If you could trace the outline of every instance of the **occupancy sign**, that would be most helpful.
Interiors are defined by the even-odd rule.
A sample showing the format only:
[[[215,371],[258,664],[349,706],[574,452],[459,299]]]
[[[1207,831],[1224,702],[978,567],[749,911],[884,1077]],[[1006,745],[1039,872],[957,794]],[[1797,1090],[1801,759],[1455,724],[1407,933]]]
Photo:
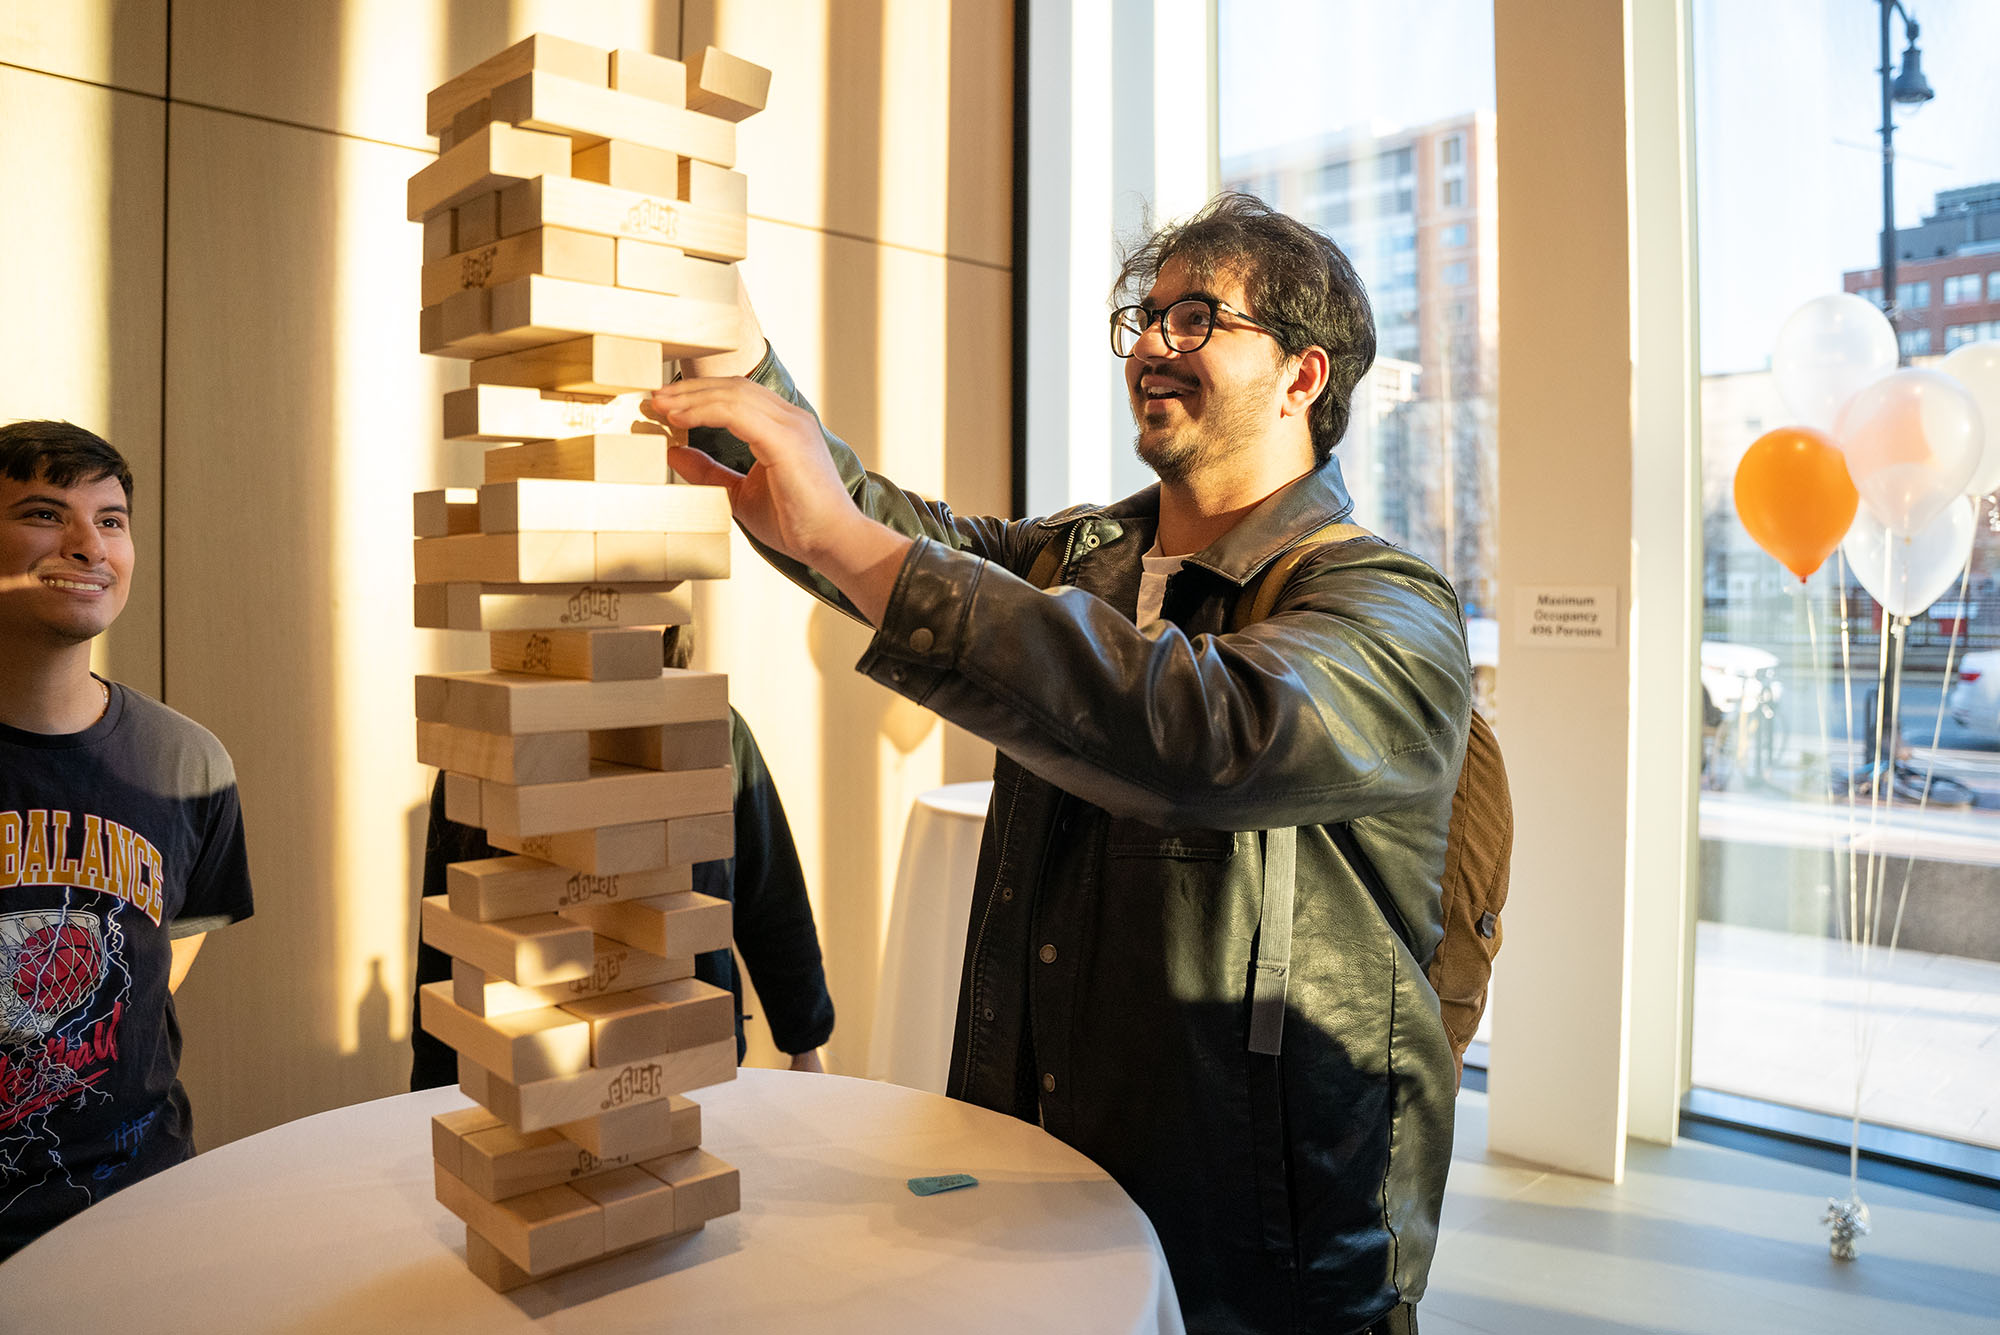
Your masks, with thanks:
[[[1615,586],[1593,586],[1585,587],[1528,587],[1516,591],[1516,644],[1548,648],[1615,649],[1619,641],[1619,602]]]

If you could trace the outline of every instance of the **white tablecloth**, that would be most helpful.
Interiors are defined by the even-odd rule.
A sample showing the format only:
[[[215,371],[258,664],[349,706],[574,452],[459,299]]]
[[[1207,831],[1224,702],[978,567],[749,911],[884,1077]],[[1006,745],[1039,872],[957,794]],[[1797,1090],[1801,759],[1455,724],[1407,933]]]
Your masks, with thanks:
[[[685,1240],[659,1244],[500,1295],[465,1269],[462,1225],[433,1200],[429,1117],[467,1102],[454,1088],[399,1096],[307,1118],[215,1150],[101,1202],[0,1266],[0,1328],[39,1335],[202,1332],[468,1332],[550,1331],[821,1332],[1181,1332],[1173,1288],[1149,1222],[1102,1170],[1034,1126],[982,1109],[872,1081],[749,1069],[737,1081],[700,1091],[704,1145],[741,1170],[744,1208]],[[956,1172],[976,1175],[979,1186],[920,1199],[905,1187],[908,1177]]]
[[[979,842],[991,792],[991,781],[947,785],[921,794],[912,807],[898,868],[880,977],[867,1072],[870,1077],[937,1093],[945,1090]]]

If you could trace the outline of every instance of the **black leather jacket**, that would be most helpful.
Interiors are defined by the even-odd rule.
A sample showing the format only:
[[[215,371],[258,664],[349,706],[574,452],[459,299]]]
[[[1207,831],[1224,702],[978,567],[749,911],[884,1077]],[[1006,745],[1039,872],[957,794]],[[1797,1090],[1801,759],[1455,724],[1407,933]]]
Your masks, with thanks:
[[[829,448],[862,510],[918,541],[901,570],[883,622],[858,670],[995,744],[1000,751],[969,929],[950,1085],[952,1095],[1041,1123],[1104,1167],[1148,1213],[1162,1240],[1191,1331],[1358,1331],[1396,1304],[1420,1298],[1433,1249],[1451,1142],[1454,1064],[1422,966],[1441,935],[1438,877],[1471,703],[1461,612],[1449,584],[1417,558],[1371,538],[1330,546],[1305,560],[1272,616],[1236,634],[1222,634],[1233,601],[1275,555],[1351,508],[1334,463],[1279,490],[1169,581],[1162,621],[1134,626],[1141,559],[1157,528],[1157,490],[1036,522],[961,517],[864,472],[850,449],[829,434]],[[1281,1056],[1248,1052],[1248,986],[1261,906],[1264,828],[1299,826],[1292,972]],[[1020,577],[1047,541],[1065,544],[1060,588],[1044,593]],[[739,470],[750,464],[743,445],[717,432],[696,432],[694,444]],[[752,377],[803,405],[784,368],[768,355]],[[839,607],[836,589],[780,557],[785,573]],[[1362,880],[1367,874],[1401,920],[1414,956]]]

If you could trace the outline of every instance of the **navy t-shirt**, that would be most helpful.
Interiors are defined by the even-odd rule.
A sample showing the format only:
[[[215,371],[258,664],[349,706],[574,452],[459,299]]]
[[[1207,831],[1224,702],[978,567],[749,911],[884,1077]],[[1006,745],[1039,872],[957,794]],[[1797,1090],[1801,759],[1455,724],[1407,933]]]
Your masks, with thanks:
[[[239,803],[231,763],[221,744],[204,728],[136,691],[112,683],[104,716],[83,732],[49,737],[0,725],[0,1258],[6,1257],[94,1201],[192,1155],[191,1116],[177,1073],[182,1040],[169,990],[170,940],[249,917],[252,899]]]

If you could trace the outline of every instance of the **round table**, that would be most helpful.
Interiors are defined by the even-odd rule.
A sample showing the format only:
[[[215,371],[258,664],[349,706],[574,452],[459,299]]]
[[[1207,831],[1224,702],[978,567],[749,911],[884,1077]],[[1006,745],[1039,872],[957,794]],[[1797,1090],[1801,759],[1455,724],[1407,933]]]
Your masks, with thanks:
[[[878,1082],[747,1068],[736,1081],[700,1091],[704,1146],[741,1170],[743,1208],[685,1239],[663,1242],[500,1295],[466,1270],[463,1226],[433,1199],[429,1118],[468,1103],[454,1088],[391,1097],[303,1119],[214,1150],[105,1200],[0,1264],[0,1327],[31,1332],[336,1332],[677,1331],[924,1332],[1182,1332],[1173,1286],[1151,1225],[1120,1188],[1088,1160],[1032,1125],[980,1108]],[[978,1186],[920,1198],[906,1188],[909,1177],[963,1172],[979,1178]]]
[[[947,785],[918,795],[909,817],[890,910],[867,1068],[870,1077],[936,1093],[945,1091],[979,845],[992,788],[991,780]]]

